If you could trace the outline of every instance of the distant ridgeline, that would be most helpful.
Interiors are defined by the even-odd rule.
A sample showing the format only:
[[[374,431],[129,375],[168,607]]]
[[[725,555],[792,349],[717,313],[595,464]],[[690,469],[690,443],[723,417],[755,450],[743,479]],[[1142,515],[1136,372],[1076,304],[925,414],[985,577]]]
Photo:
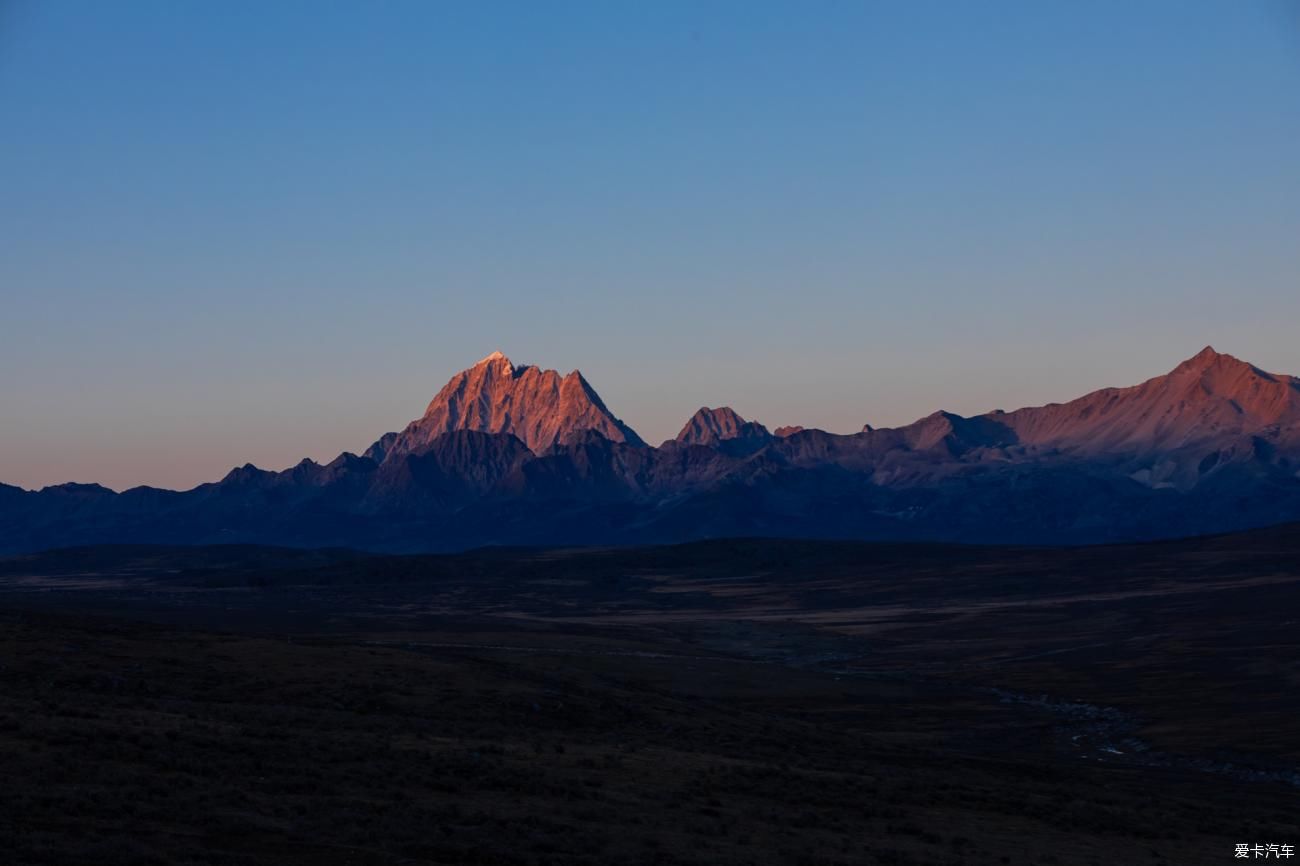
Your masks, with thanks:
[[[908,426],[840,435],[795,426],[769,430],[727,408],[698,410],[675,438],[653,448],[613,414],[582,375],[516,365],[498,352],[451,378],[416,422],[380,438],[359,456],[347,452],[325,466],[307,460],[279,473],[244,465],[217,482],[180,492],[141,487],[118,493],[96,485],[67,484],[31,492],[0,484],[0,553],[97,543],[257,543],[412,551],[454,550],[486,545],[632,544],[731,536],[786,536],[1031,543],[1081,543],[1168,537],[1239,529],[1300,518],[1300,383],[1207,348],[1167,374],[1132,387],[1103,389],[1067,403],[966,417],[939,411]]]

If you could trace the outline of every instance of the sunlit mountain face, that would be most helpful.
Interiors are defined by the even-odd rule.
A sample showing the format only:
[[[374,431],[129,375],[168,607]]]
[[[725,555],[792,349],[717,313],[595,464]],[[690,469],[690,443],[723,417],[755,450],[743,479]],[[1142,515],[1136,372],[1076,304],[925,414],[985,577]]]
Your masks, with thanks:
[[[1208,347],[1167,373],[1132,387],[1102,389],[1068,402],[969,417],[939,411],[906,426],[841,435],[793,426],[770,430],[726,407],[699,409],[674,439],[652,448],[614,414],[583,375],[516,364],[498,351],[449,379],[417,421],[381,437],[359,456],[347,452],[324,466],[308,460],[279,473],[246,465],[186,493],[140,488],[118,493],[93,485],[64,485],[32,491],[0,487],[1,547],[8,552],[105,541],[188,543],[249,542],[301,545],[339,544],[381,550],[450,550],[492,544],[586,544],[668,542],[732,535],[1050,543],[1149,539],[1245,528],[1300,517],[1300,380],[1267,372]]]

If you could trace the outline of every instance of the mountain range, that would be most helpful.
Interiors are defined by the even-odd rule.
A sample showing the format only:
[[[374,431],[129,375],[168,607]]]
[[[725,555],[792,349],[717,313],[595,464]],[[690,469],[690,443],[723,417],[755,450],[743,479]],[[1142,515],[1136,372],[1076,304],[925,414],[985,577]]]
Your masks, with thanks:
[[[1208,347],[1166,374],[1132,387],[1102,389],[1065,403],[966,417],[940,411],[905,426],[841,435],[794,426],[770,430],[726,407],[699,409],[675,438],[652,448],[610,410],[583,375],[516,365],[498,351],[451,378],[417,421],[381,437],[360,454],[345,453],[325,465],[306,460],[279,473],[247,465],[186,492],[139,487],[118,493],[98,485],[64,484],[31,491],[0,484],[0,553],[93,543],[264,543],[301,546],[342,546],[391,551],[441,551],[492,545],[554,545],[652,543],[725,536],[784,536],[1054,544],[1139,540],[1233,530],[1300,518],[1300,379],[1265,371]]]

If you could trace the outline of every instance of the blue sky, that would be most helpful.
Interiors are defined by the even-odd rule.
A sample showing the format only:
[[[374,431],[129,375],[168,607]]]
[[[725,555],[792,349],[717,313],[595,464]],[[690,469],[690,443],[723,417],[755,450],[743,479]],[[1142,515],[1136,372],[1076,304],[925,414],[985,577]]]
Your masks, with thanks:
[[[728,405],[771,426],[798,423],[841,432],[907,422],[941,407],[966,414],[1057,400],[1159,374],[1208,343],[1269,369],[1300,374],[1300,18],[1293,3],[1278,2],[919,3],[198,3],[0,2],[0,378],[0,481],[31,487],[68,480],[189,487],[248,460],[271,469],[354,450],[412,419],[451,374],[498,348],[518,362],[583,371],[618,414],[652,442],[671,436],[699,405]]]

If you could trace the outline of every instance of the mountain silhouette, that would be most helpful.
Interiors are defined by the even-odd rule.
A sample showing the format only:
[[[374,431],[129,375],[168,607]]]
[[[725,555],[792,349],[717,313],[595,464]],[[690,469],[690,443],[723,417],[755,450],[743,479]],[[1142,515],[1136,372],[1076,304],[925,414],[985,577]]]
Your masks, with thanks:
[[[643,543],[747,535],[1033,543],[1105,542],[1221,532],[1300,518],[1300,379],[1268,372],[1208,347],[1163,375],[1131,387],[1101,389],[1068,402],[968,417],[941,411],[899,428],[872,428],[848,436],[787,425],[774,434],[725,407],[696,411],[676,438],[652,448],[611,412],[583,375],[516,365],[498,351],[451,378],[416,422],[381,437],[360,455],[346,453],[324,465],[307,460],[278,473],[244,464],[217,481],[182,492],[140,487],[118,493],[97,485],[65,484],[32,491],[0,484],[0,552],[105,542],[256,543],[411,551],[453,550],[492,544],[554,545]]]

